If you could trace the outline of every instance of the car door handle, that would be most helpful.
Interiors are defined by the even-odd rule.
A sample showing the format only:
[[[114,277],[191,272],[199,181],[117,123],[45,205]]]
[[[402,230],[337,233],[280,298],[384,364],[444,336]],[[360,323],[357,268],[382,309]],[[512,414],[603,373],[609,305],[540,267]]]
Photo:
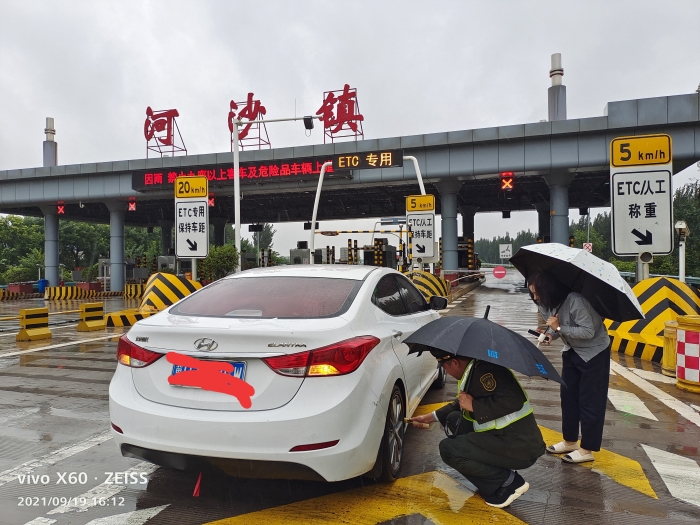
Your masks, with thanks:
[[[398,338],[400,338],[403,334],[403,332],[399,331],[394,329],[393,331],[392,329],[392,336]]]

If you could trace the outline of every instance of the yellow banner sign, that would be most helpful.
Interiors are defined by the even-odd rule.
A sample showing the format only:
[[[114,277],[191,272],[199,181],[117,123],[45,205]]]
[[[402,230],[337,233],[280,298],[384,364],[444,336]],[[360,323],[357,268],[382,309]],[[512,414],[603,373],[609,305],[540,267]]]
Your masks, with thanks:
[[[435,199],[434,195],[415,195],[406,197],[406,212],[427,211],[435,211]]]
[[[175,198],[202,198],[208,196],[208,181],[207,177],[201,176],[187,176],[183,177],[177,177],[174,184],[175,190]]]
[[[612,140],[610,156],[611,162],[611,167],[641,166],[646,165],[669,164],[672,160],[672,141],[670,136],[666,134],[659,134],[657,135],[649,135],[625,137],[620,137]]]

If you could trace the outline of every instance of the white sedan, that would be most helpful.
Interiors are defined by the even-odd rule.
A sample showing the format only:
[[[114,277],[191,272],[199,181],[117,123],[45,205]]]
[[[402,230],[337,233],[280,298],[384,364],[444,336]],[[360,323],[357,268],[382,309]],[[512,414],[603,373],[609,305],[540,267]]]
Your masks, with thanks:
[[[123,455],[181,469],[196,469],[211,463],[232,476],[336,481],[362,475],[389,481],[397,478],[401,465],[405,427],[403,418],[412,414],[431,385],[444,386],[444,373],[430,353],[410,353],[402,341],[419,328],[440,316],[435,310],[446,307],[446,299],[435,297],[429,305],[409,280],[394,270],[365,266],[285,266],[243,272],[218,281],[190,295],[163,312],[139,322],[118,341],[118,365],[109,387],[110,415],[113,436]],[[172,362],[190,357],[226,369],[220,372],[246,382],[252,395],[246,403],[234,395],[210,389],[178,386],[175,377],[197,368]]]

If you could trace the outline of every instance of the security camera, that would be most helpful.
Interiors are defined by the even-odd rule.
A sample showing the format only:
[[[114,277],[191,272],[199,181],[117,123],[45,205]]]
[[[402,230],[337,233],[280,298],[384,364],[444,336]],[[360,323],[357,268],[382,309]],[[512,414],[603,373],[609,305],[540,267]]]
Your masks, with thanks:
[[[677,221],[675,225],[675,229],[681,238],[685,238],[685,237],[689,236],[689,229],[685,221]]]

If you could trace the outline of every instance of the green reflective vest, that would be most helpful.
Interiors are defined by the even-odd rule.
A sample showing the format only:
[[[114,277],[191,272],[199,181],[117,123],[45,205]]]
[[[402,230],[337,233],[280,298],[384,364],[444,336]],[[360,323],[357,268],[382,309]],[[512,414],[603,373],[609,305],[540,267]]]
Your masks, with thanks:
[[[462,410],[463,417],[473,423],[474,430],[477,432],[482,432],[494,429],[502,429],[532,413],[533,410],[529,402],[529,398],[517,379],[513,373],[513,376],[520,387],[526,399],[522,408],[515,412],[484,423],[479,423],[471,417],[469,411]],[[457,397],[467,382],[475,361],[473,359],[468,365],[457,385]]]

